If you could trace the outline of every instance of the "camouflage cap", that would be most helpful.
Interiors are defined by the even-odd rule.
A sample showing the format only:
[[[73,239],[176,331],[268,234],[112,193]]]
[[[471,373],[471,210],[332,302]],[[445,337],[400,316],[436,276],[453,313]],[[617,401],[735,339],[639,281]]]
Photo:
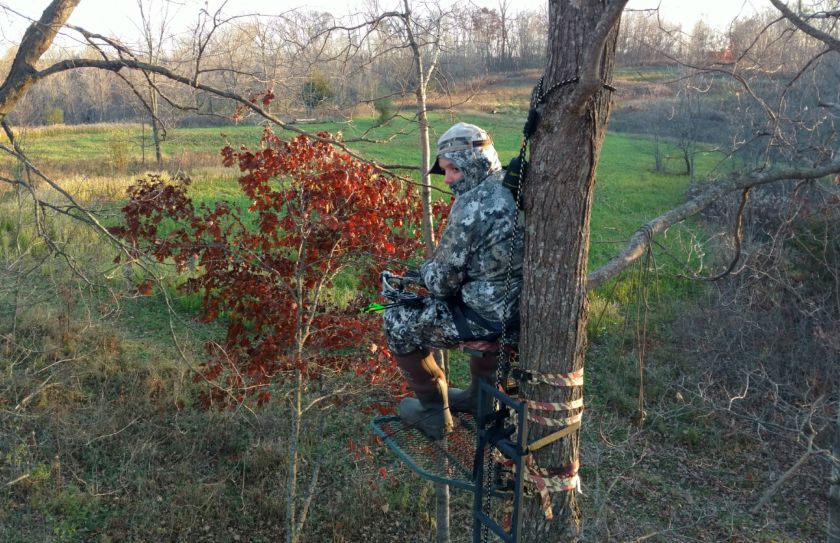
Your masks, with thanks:
[[[487,132],[475,125],[461,122],[454,125],[447,130],[439,139],[436,146],[436,158],[434,163],[428,173],[443,175],[444,171],[440,167],[437,159],[446,153],[481,148],[493,147],[493,142]]]

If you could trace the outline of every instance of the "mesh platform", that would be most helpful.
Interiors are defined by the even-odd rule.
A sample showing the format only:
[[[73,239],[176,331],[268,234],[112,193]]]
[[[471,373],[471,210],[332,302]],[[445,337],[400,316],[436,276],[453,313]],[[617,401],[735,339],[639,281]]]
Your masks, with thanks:
[[[375,433],[384,440],[385,444],[411,469],[425,479],[474,492],[473,473],[476,445],[476,426],[473,417],[467,414],[457,414],[456,418],[456,428],[451,434],[439,440],[431,440],[418,430],[408,426],[397,416],[378,417],[372,421],[371,425]],[[488,453],[486,448],[482,457]]]

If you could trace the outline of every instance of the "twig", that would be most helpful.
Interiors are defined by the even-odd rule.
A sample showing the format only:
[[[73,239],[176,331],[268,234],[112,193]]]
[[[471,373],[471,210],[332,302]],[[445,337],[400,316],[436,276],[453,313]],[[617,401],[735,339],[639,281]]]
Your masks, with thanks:
[[[756,514],[775,494],[799,469],[813,454],[824,454],[824,451],[814,451],[813,444],[815,434],[811,434],[808,439],[808,446],[806,450],[794,464],[766,490],[758,502],[750,510],[750,514]]]
[[[17,411],[24,407],[36,396],[48,388],[56,385],[48,383],[53,376],[54,375],[50,375],[38,388],[27,396],[22,400],[15,406],[14,410]]]
[[[20,476],[13,480],[6,483],[6,486],[11,486],[30,477],[30,473],[27,473]]]
[[[121,429],[109,434],[104,435],[93,438],[89,440],[85,443],[85,446],[89,446],[92,443],[99,440],[115,436],[119,434],[140,420],[140,417],[138,416]]]

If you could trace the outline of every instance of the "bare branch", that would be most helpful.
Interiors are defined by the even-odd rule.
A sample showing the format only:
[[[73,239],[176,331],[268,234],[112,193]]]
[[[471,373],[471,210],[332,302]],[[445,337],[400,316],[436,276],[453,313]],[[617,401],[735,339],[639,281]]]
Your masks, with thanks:
[[[700,280],[712,282],[717,281],[729,275],[734,271],[736,266],[741,259],[741,251],[743,232],[743,213],[751,190],[751,186],[743,190],[741,202],[737,211],[736,216],[735,233],[734,238],[735,246],[734,255],[728,267],[723,272],[711,277],[706,277],[695,275],[691,278],[696,280]]]
[[[821,11],[806,15],[805,18],[810,19],[819,19],[840,18],[840,10],[831,10],[827,11]]]
[[[728,193],[780,181],[815,179],[840,172],[840,158],[820,167],[805,169],[794,168],[754,173],[710,185],[707,189],[678,207],[671,210],[647,223],[636,231],[620,254],[614,257],[606,264],[588,275],[588,289],[596,288],[617,275],[629,265],[643,255],[656,235],[664,232],[672,226],[698,213]]]
[[[79,4],[80,0],[54,0],[44,11],[40,20],[31,24],[25,32],[15,58],[4,82],[0,89],[0,120],[4,119],[11,109],[34,83],[36,71],[35,64],[51,45],[59,29],[67,20],[75,7]]]
[[[808,24],[798,15],[791,10],[785,3],[780,0],[770,0],[773,5],[795,26],[807,34],[824,43],[835,51],[840,52],[840,41],[829,34],[814,27]]]
[[[775,494],[801,467],[812,455],[821,454],[825,452],[814,449],[813,442],[816,436],[813,434],[808,437],[807,448],[794,464],[767,489],[756,504],[750,510],[750,514],[756,514]]]

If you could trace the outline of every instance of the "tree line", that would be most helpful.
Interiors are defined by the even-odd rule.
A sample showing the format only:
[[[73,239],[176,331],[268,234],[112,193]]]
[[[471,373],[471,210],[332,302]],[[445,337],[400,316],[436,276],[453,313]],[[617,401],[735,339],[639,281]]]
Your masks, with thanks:
[[[252,96],[271,90],[275,96],[270,111],[287,120],[308,117],[340,119],[377,111],[383,121],[395,111],[394,102],[413,93],[418,82],[405,30],[396,13],[360,13],[340,19],[327,12],[295,10],[276,16],[229,16],[221,12],[201,12],[189,28],[180,32],[165,9],[158,16],[155,0],[142,0],[135,15],[141,35],[132,42],[121,37],[119,49],[109,37],[89,34],[84,48],[51,51],[40,61],[45,65],[72,58],[102,59],[102,48],[122,56],[162,66],[173,72],[194,76],[204,83],[237,95]],[[148,120],[151,115],[163,126],[209,125],[227,123],[236,110],[229,102],[212,93],[161,81],[155,76],[94,70],[71,70],[57,74],[31,90],[10,118],[17,125],[68,124]],[[428,85],[441,93],[456,91],[463,81],[494,73],[540,67],[545,63],[547,10],[512,11],[510,1],[502,1],[497,9],[467,5],[446,8],[433,4],[412,10],[411,17],[416,22],[414,33],[425,56],[437,55],[433,73]],[[0,74],[7,74],[17,48],[10,48],[0,59]],[[439,47],[431,53],[431,44]]]
[[[616,62],[619,67],[669,65],[688,65],[699,66],[715,64],[722,67],[738,63],[755,67],[767,67],[769,63],[789,71],[806,62],[822,49],[821,43],[802,32],[794,32],[792,24],[780,19],[777,9],[769,7],[748,15],[740,15],[724,27],[716,28],[703,19],[698,20],[691,28],[686,28],[662,18],[655,10],[626,11],[623,15],[616,50]],[[830,31],[833,23],[830,18],[809,20],[816,28]]]

